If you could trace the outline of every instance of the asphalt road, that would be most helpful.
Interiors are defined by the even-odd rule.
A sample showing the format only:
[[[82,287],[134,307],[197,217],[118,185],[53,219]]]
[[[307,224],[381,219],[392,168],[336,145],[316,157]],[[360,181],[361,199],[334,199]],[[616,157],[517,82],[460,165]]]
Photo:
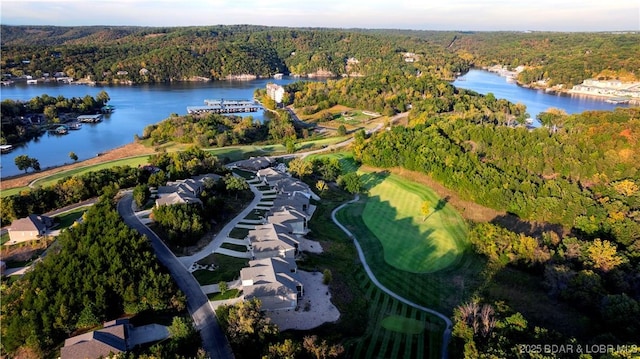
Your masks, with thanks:
[[[201,335],[204,348],[212,359],[227,359],[234,358],[230,345],[219,324],[207,297],[203,292],[199,284],[155,233],[139,221],[132,209],[132,194],[128,191],[118,203],[118,211],[126,224],[148,238],[160,262],[167,268],[180,289],[185,293],[187,300],[187,308],[193,319],[195,324]]]

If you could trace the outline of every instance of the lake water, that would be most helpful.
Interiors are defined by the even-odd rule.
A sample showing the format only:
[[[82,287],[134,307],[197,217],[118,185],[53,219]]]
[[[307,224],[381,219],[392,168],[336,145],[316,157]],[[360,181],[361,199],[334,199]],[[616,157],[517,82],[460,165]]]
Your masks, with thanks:
[[[186,106],[204,105],[204,99],[252,99],[255,88],[264,88],[268,82],[284,85],[297,80],[286,77],[282,79],[262,79],[250,81],[217,81],[205,83],[183,83],[130,86],[99,86],[42,84],[34,85],[20,84],[0,87],[0,98],[27,101],[34,97],[45,94],[55,97],[61,95],[67,98],[90,96],[95,97],[100,91],[105,90],[111,98],[109,104],[116,108],[112,114],[107,114],[102,122],[95,124],[83,124],[81,129],[62,136],[46,133],[39,138],[18,146],[12,152],[0,155],[1,177],[22,173],[15,165],[14,160],[16,156],[24,154],[38,159],[42,168],[70,163],[69,152],[75,152],[80,160],[91,158],[100,153],[133,142],[135,134],[141,135],[147,125],[157,123],[174,113],[182,115],[186,113]],[[264,111],[238,114],[244,116],[253,116],[255,120],[263,121],[265,116]]]
[[[613,110],[617,105],[607,103],[603,100],[582,96],[558,95],[546,93],[542,90],[538,90],[521,87],[514,83],[507,82],[505,78],[493,73],[482,70],[473,69],[457,79],[452,84],[457,87],[472,90],[485,95],[492,92],[496,98],[503,98],[515,103],[521,103],[525,105],[531,118],[535,119],[538,114],[552,107],[562,109],[570,114],[575,113],[580,113],[589,110]]]
[[[24,154],[38,159],[42,168],[70,163],[69,152],[74,151],[81,160],[94,157],[99,153],[133,142],[135,133],[140,135],[147,125],[156,123],[168,117],[173,113],[186,114],[186,106],[203,105],[204,99],[251,99],[256,88],[264,88],[269,81],[284,85],[297,80],[286,77],[282,79],[264,79],[249,81],[218,81],[206,83],[183,83],[130,86],[98,86],[42,84],[34,85],[16,85],[0,88],[0,98],[27,101],[34,97],[43,95],[73,97],[95,96],[104,89],[111,98],[110,104],[116,108],[115,112],[105,116],[103,122],[95,124],[83,124],[82,129],[62,136],[46,133],[37,139],[16,147],[12,152],[0,156],[1,171],[0,176],[5,177],[21,173],[15,165],[14,160],[16,156]],[[559,96],[520,87],[495,74],[479,70],[472,70],[452,83],[456,86],[485,94],[492,92],[497,98],[505,98],[515,103],[520,102],[526,105],[532,119],[540,112],[552,107],[564,109],[568,114],[590,110],[610,110],[616,107],[603,101],[580,97]],[[260,121],[264,120],[264,112],[244,114],[249,115]]]

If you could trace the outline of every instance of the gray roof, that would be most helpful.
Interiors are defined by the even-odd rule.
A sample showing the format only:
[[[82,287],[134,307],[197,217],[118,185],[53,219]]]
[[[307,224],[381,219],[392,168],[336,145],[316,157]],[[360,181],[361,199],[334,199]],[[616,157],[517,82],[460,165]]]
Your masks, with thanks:
[[[275,309],[273,305],[278,305],[288,300],[293,301],[297,299],[297,287],[302,285],[296,271],[295,260],[274,257],[257,260],[249,261],[249,267],[241,269],[241,277],[245,299],[260,298],[264,309]]]
[[[53,220],[49,217],[42,215],[30,214],[29,216],[24,218],[18,219],[13,221],[9,229],[11,231],[36,231],[40,232],[44,231],[53,224]]]
[[[104,328],[67,339],[64,346],[61,350],[61,359],[80,359],[106,357],[111,353],[119,353],[127,350],[127,338],[129,327],[128,321],[106,322]]]
[[[307,184],[299,180],[290,177],[286,177],[279,180],[275,183],[275,186],[278,191],[282,193],[288,193],[292,194],[297,192],[300,193],[310,193],[311,191]]]
[[[157,206],[167,205],[184,204],[191,204],[193,203],[202,204],[202,201],[198,198],[190,194],[183,193],[179,192],[169,193],[159,194],[160,197],[155,201]]]
[[[254,170],[258,170],[266,168],[270,166],[272,162],[269,158],[265,157],[254,157],[256,158],[251,158],[249,159],[236,162],[236,165],[239,167]]]
[[[262,252],[278,250],[288,250],[295,249],[299,243],[293,236],[289,234],[289,230],[286,226],[270,223],[258,226],[254,229],[249,231],[248,237],[255,252]]]

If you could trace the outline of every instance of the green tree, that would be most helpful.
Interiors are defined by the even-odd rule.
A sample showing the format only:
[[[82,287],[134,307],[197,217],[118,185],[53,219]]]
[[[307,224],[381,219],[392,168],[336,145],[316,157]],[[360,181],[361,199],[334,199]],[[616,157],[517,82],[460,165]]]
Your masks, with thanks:
[[[146,184],[140,184],[133,189],[133,198],[137,206],[140,208],[144,206],[150,197],[151,193],[148,185]]]
[[[327,183],[323,180],[318,180],[316,184],[316,189],[318,189],[318,191],[323,192],[327,190],[328,188],[328,187]]]
[[[30,157],[27,155],[20,155],[14,158],[16,159],[14,160],[15,164],[19,170],[25,170],[25,174],[31,166],[32,162]]]
[[[302,178],[309,175],[313,173],[313,166],[312,162],[303,159],[299,157],[292,159],[288,164],[288,171],[293,175],[299,178]]]
[[[220,281],[218,284],[220,293],[223,295],[227,292],[228,288],[228,285],[226,281]]]
[[[611,270],[617,266],[623,263],[624,259],[617,254],[616,246],[607,240],[595,239],[587,249],[589,263],[595,268],[606,272]]]
[[[69,154],[70,159],[72,159],[75,163],[78,159],[78,157],[75,152],[71,151]]]
[[[338,185],[350,193],[354,194],[359,193],[362,189],[362,185],[361,176],[355,172],[351,172],[344,175],[339,176],[337,180]]]
[[[172,323],[168,328],[170,336],[171,336],[172,340],[178,340],[187,338],[192,335],[195,331],[193,326],[193,322],[191,318],[187,318],[180,316],[176,316],[172,318]]]
[[[342,136],[346,135],[347,131],[345,125],[341,124],[337,129],[337,134],[338,136]]]
[[[430,201],[426,200],[422,203],[421,208],[421,212],[423,216],[423,222],[425,221],[434,210],[432,206]]]
[[[30,167],[33,168],[34,171],[40,171],[41,167],[40,166],[39,160],[35,158],[30,158]]]
[[[323,284],[327,285],[331,283],[332,279],[332,274],[331,270],[327,269],[326,268],[323,272]]]
[[[268,350],[267,359],[295,359],[300,352],[301,348],[299,344],[290,339],[286,339],[281,343],[273,343],[269,344]]]
[[[321,359],[334,358],[339,356],[344,352],[344,348],[339,344],[329,345],[326,340],[320,341],[316,334],[311,336],[305,336],[303,340],[303,346],[306,351],[310,354],[317,359]]]
[[[110,97],[106,91],[102,90],[97,95],[96,100],[102,104],[103,105],[104,105],[110,101]]]
[[[228,173],[224,178],[224,182],[227,190],[235,193],[237,199],[239,192],[244,191],[249,189],[249,184],[242,178],[234,176]]]

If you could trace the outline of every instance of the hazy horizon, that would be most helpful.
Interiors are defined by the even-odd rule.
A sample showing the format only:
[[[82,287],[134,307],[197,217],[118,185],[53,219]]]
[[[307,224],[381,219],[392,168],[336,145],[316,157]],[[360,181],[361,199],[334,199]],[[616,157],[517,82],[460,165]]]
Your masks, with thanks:
[[[242,0],[232,1],[222,0],[177,2],[166,0],[103,0],[97,1],[55,0],[23,1],[3,0],[0,5],[2,25],[45,26],[128,26],[161,27],[203,26],[249,24],[269,26],[339,28],[457,31],[538,31],[571,32],[640,31],[640,3],[636,0],[624,0],[606,3],[599,0],[541,0],[529,3],[522,3],[505,0],[485,0],[480,2],[468,0],[452,0],[438,5],[410,0],[390,1],[369,0],[364,7],[360,2],[355,4],[337,0],[328,0],[321,2],[298,2],[291,0]]]

